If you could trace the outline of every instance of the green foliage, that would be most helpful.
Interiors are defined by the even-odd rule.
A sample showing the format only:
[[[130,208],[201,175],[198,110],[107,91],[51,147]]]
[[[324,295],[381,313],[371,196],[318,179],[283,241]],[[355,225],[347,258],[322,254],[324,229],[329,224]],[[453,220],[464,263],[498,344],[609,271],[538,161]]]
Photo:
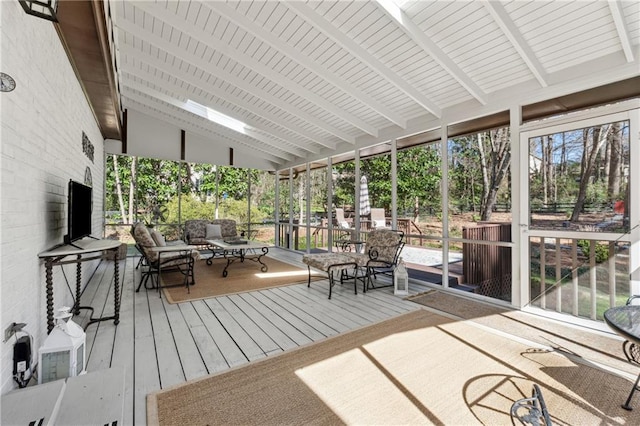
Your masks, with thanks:
[[[595,243],[595,257],[596,263],[601,263],[607,261],[609,257],[609,250],[607,244]],[[578,240],[577,245],[581,250],[584,256],[589,257],[590,255],[590,244],[589,240],[583,240]]]
[[[274,180],[267,172],[218,166],[219,181],[216,186],[216,166],[205,164],[196,164],[128,156],[107,156],[105,172],[105,209],[108,213],[109,222],[118,223],[127,221],[129,215],[133,216],[133,221],[142,220],[148,223],[178,223],[179,218],[183,221],[190,218],[215,218],[215,206],[211,201],[218,193],[221,203],[227,201],[230,213],[238,209],[231,206],[231,201],[236,201],[246,209],[248,197],[248,176],[252,179],[251,197],[252,206],[251,221],[261,220],[267,217],[273,217],[274,207]],[[129,212],[129,198],[132,187],[134,199],[133,211]],[[178,193],[182,194],[181,204],[182,214],[178,217]],[[116,164],[117,169],[122,206],[118,197],[118,189],[116,183]],[[247,218],[247,212],[236,216]],[[126,217],[122,217],[121,209]]]
[[[181,208],[181,213],[180,218],[183,222],[190,219],[207,219],[211,220],[215,218],[215,204],[200,201],[198,198],[186,196],[181,198],[181,200],[176,196],[166,205],[165,214],[165,219],[167,223],[179,223],[179,216],[178,218],[179,204]]]
[[[232,200],[228,199],[220,202],[219,207],[219,217],[223,218],[234,219],[239,224],[246,224],[249,220],[247,209],[247,204],[246,200]],[[262,222],[267,216],[256,207],[252,205],[251,210],[251,222]]]
[[[195,197],[184,197],[180,200],[181,214],[180,218],[182,222],[191,219],[207,219],[211,220],[215,219],[215,203],[209,202],[204,202]],[[248,222],[247,205],[246,200],[232,200],[228,199],[219,202],[219,218],[235,219],[238,224],[244,224]],[[167,223],[179,223],[178,219],[179,203],[178,197],[176,197],[168,203],[163,211],[163,215]],[[251,212],[251,222],[261,222],[268,217],[256,207],[252,207]]]

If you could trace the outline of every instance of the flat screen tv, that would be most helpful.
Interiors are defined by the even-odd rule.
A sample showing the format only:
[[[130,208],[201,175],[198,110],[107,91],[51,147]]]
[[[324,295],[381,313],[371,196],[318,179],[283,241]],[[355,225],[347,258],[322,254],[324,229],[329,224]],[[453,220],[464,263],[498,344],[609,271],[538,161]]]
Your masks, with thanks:
[[[67,244],[90,235],[92,231],[92,188],[70,179],[68,187],[68,209],[67,213],[68,219],[68,233],[64,239]]]

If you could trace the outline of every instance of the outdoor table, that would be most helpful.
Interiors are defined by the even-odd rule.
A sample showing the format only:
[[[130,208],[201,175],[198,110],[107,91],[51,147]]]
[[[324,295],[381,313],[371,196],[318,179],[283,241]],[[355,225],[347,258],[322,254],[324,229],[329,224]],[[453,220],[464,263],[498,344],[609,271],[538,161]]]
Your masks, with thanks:
[[[604,313],[605,322],[618,334],[636,344],[640,345],[640,305],[625,305],[608,309]]]
[[[227,277],[228,273],[228,269],[230,265],[237,261],[244,263],[245,260],[250,260],[260,264],[262,272],[268,272],[268,267],[261,259],[269,253],[269,247],[264,243],[255,241],[241,240],[228,241],[220,240],[207,240],[207,243],[214,247],[216,247],[223,250],[223,254],[227,262],[223,271],[223,277]],[[252,255],[247,256],[248,252],[255,253]],[[259,249],[259,253],[255,252]]]
[[[623,337],[633,345],[640,346],[640,305],[626,305],[624,306],[614,307],[609,309],[604,312],[604,317],[605,321],[615,332]],[[632,409],[629,404],[635,390],[637,390],[640,379],[639,375],[626,401],[622,407],[628,410]],[[638,364],[640,360],[632,359]],[[629,343],[625,342],[625,345]]]

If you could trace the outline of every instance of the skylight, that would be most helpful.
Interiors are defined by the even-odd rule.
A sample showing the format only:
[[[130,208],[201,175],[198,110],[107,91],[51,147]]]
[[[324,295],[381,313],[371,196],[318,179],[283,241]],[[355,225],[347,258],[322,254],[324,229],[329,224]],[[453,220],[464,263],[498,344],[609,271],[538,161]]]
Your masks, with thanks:
[[[192,112],[215,123],[226,127],[238,132],[245,134],[246,124],[240,121],[219,112],[213,109],[192,100],[188,100],[185,104],[186,108]]]

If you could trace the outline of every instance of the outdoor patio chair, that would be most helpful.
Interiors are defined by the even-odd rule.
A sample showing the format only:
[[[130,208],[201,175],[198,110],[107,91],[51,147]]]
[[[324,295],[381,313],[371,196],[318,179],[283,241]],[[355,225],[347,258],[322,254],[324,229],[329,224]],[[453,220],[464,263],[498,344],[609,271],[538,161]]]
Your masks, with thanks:
[[[345,218],[344,208],[336,208],[335,211],[335,221],[338,228],[343,229],[351,229],[351,225],[349,223]]]
[[[375,229],[369,233],[365,244],[364,253],[344,253],[344,255],[351,257],[361,267],[366,268],[366,277],[363,291],[370,289],[391,286],[393,285],[393,275],[401,252],[405,244],[403,241],[404,233],[400,231],[388,229]],[[391,276],[391,280],[390,284],[376,286],[374,281],[376,281],[379,274]]]
[[[136,248],[141,254],[144,260],[141,264],[145,266],[142,270],[140,282],[136,290],[137,293],[144,283],[145,289],[154,288],[160,289],[160,283],[158,278],[161,271],[165,272],[178,271],[184,276],[184,281],[180,285],[186,286],[188,290],[190,285],[195,285],[194,268],[194,261],[201,258],[198,251],[185,245],[170,245],[167,247],[175,247],[175,251],[165,252],[161,253],[152,249],[165,246],[166,244],[157,231],[148,229],[143,223],[137,223],[131,227],[131,234],[135,241]],[[147,284],[151,278],[152,287],[148,287]]]
[[[515,401],[511,408],[510,413],[513,423],[517,420],[520,424],[525,425],[552,426],[552,424],[548,410],[541,391],[537,384],[533,384],[532,396],[529,398],[525,398]]]
[[[372,229],[391,229],[387,225],[385,212],[384,208],[371,208],[371,225]]]
[[[344,210],[343,208],[335,208],[335,224],[340,232],[336,238],[341,241],[355,240],[355,228],[346,220]]]

